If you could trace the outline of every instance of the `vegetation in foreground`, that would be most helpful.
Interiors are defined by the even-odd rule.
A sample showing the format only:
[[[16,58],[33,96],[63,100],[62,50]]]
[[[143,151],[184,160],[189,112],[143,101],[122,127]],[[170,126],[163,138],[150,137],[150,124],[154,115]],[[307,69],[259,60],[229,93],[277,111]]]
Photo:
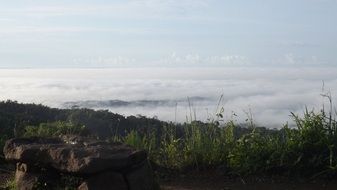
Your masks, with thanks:
[[[305,178],[327,177],[335,175],[337,170],[337,145],[336,122],[325,115],[325,112],[316,113],[313,111],[306,110],[303,117],[293,115],[296,122],[296,128],[290,128],[286,125],[280,130],[269,130],[262,128],[256,128],[252,126],[244,134],[237,135],[238,128],[233,122],[229,122],[221,127],[214,123],[203,124],[196,122],[186,124],[182,127],[183,133],[179,134],[174,126],[165,126],[162,135],[158,136],[153,133],[142,135],[135,131],[133,131],[120,140],[123,142],[148,151],[150,159],[160,166],[181,170],[195,168],[200,170],[210,168],[217,168],[220,166],[227,174],[232,175],[244,176],[251,175],[283,175],[291,177],[307,177]]]
[[[125,118],[122,116],[105,111],[96,111],[84,109],[67,110],[51,109],[40,105],[24,104],[9,101],[0,103],[0,122],[1,126],[0,147],[9,138],[16,136],[56,136],[64,134],[72,134],[97,136],[112,141],[119,141],[147,151],[149,158],[153,163],[155,168],[179,171],[194,169],[200,170],[216,168],[227,175],[240,176],[258,175],[298,177],[310,179],[321,177],[329,177],[336,176],[337,166],[337,124],[331,111],[327,112],[323,109],[318,112],[306,110],[303,116],[292,114],[296,126],[291,128],[286,124],[279,130],[256,127],[249,117],[247,127],[241,127],[232,121],[222,121],[222,112],[218,113],[216,119],[206,123],[195,121],[189,123],[179,124],[168,123],[142,117]],[[111,132],[109,136],[103,137],[91,132],[95,123],[101,128],[105,127]],[[29,109],[35,110],[37,117],[31,117]],[[15,112],[18,108],[27,111],[20,115]],[[109,123],[109,121],[119,121],[123,120],[124,124],[116,123]],[[46,112],[54,116],[52,119],[46,116]],[[138,124],[125,127],[127,123]],[[3,108],[12,110],[12,115]]]

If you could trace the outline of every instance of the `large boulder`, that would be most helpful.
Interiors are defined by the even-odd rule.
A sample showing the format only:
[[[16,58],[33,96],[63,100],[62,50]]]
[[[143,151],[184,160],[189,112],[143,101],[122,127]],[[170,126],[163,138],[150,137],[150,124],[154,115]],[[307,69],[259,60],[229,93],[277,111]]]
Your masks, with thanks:
[[[155,181],[153,177],[153,173],[151,168],[149,164],[147,163],[137,166],[139,167],[137,168],[132,170],[125,175],[126,181],[128,182],[129,186],[129,190],[148,190],[148,187],[154,187],[154,189],[159,189],[159,187]]]
[[[56,185],[60,185],[65,175],[67,180],[74,178],[76,183],[72,184],[82,190],[88,190],[105,189],[109,190],[122,189],[142,189],[150,190],[159,188],[154,179],[153,173],[149,164],[148,164],[146,152],[141,150],[136,150],[126,145],[119,143],[113,143],[87,138],[72,136],[58,138],[43,138],[39,137],[27,138],[16,138],[7,141],[4,148],[4,152],[5,158],[9,161],[17,163],[17,168],[15,180],[19,189],[23,189],[27,190],[32,189],[38,185],[49,185],[48,188],[52,188]]]
[[[35,183],[36,184],[38,181],[38,176],[33,172],[29,172],[29,175],[28,172],[28,166],[25,164],[21,163],[17,163],[16,171],[15,176],[15,182],[18,189],[33,189]]]
[[[105,172],[91,177],[82,182],[82,183],[78,188],[78,190],[98,190],[102,189],[115,190],[128,190],[128,184],[125,180],[123,175],[119,173],[113,172]]]
[[[102,141],[99,142],[87,140],[89,141],[79,142],[75,141],[66,142],[62,139],[54,138],[55,139],[37,138],[15,138],[17,139],[12,139],[6,142],[4,149],[5,158],[10,161],[25,163],[31,165],[48,166],[60,171],[83,174],[87,174],[96,173],[105,170],[121,170],[144,161],[146,158],[146,153],[143,151],[139,151],[120,143],[109,143]]]

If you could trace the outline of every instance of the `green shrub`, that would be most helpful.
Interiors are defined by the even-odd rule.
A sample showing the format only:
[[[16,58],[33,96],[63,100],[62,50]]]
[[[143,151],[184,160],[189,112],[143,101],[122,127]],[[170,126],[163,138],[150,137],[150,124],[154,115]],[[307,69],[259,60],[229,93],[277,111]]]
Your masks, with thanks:
[[[229,149],[233,144],[234,140],[234,124],[231,122],[222,128],[213,123],[207,124],[196,122],[191,122],[193,123],[182,125],[183,131],[182,135],[177,131],[177,127],[173,125],[164,126],[161,135],[157,137],[155,132],[143,135],[136,131],[132,131],[123,138],[118,138],[114,137],[114,139],[122,139],[121,141],[136,148],[147,150],[150,159],[160,165],[168,168],[177,169],[183,169],[189,167],[196,167],[199,169],[217,166],[218,165],[225,164],[227,160]]]
[[[336,148],[337,144],[336,121],[333,121],[330,117],[326,117],[325,111],[318,113],[306,110],[303,117],[292,114],[297,126],[291,130],[287,125],[276,134],[266,135],[262,135],[254,130],[249,134],[243,136],[237,140],[235,146],[230,150],[229,161],[229,166],[234,171],[242,175],[261,173],[286,174],[310,176],[316,176],[324,174],[335,174],[337,167],[337,152]]]
[[[218,122],[203,123],[197,122],[186,123],[180,126],[174,125],[163,126],[161,135],[156,133],[146,134],[142,134],[136,131],[131,131],[122,141],[137,148],[147,150],[151,160],[164,167],[175,169],[193,168],[200,169],[212,167],[224,166],[234,174],[243,175],[263,174],[278,175],[285,175],[315,177],[322,175],[334,175],[337,170],[337,135],[336,130],[337,122],[328,114],[323,111],[317,113],[313,111],[306,110],[302,117],[293,114],[296,126],[290,129],[287,124],[281,130],[273,130],[255,127],[251,119],[248,128],[244,128],[238,127],[231,121],[220,126]]]
[[[85,126],[74,125],[72,124],[73,123],[57,121],[59,122],[46,123],[42,123],[38,126],[29,126],[25,127],[24,133],[23,136],[26,137],[38,136],[41,137],[55,137],[61,135],[86,135],[87,131]]]
[[[293,130],[287,133],[289,137],[287,141],[287,152],[291,152],[296,157],[290,158],[291,159],[295,158],[296,162],[289,166],[303,173],[314,173],[318,174],[329,173],[333,173],[336,171],[337,161],[336,157],[337,153],[336,146],[337,148],[337,137],[336,128],[337,122],[333,120],[330,112],[328,118],[324,110],[319,113],[315,113],[314,111],[310,111],[306,110],[303,117],[301,118],[293,114],[297,126],[297,130]]]
[[[114,139],[115,141],[119,141],[134,147],[138,149],[142,149],[146,151],[147,151],[148,155],[150,159],[155,160],[156,154],[156,144],[157,140],[156,137],[156,133],[154,132],[144,135],[140,135],[140,133],[134,130],[133,130],[124,137],[115,137]]]
[[[2,188],[0,185],[0,189],[9,190],[17,190],[17,188],[14,178],[10,180],[7,180],[5,184],[4,184]]]

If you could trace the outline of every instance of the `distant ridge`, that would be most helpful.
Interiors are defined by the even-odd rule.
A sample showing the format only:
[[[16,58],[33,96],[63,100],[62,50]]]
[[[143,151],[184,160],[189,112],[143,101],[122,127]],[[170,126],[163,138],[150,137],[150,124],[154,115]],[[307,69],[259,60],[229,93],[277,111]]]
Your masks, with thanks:
[[[156,100],[134,100],[130,101],[118,100],[96,100],[76,101],[72,101],[63,103],[62,107],[69,108],[77,107],[82,108],[95,108],[99,107],[101,108],[122,107],[155,107],[162,106],[173,107],[177,105],[178,104],[188,105],[188,101],[193,102],[199,102],[214,101],[213,99],[209,98],[194,96],[196,97],[191,97],[184,99],[180,99],[174,100],[170,99]]]

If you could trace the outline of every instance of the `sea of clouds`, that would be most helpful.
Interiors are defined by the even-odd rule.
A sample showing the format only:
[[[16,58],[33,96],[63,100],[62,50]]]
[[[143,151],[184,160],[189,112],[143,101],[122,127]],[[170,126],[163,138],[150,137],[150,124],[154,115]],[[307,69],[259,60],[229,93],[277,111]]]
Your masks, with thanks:
[[[139,68],[127,69],[123,68],[115,69],[0,69],[0,99],[5,100],[9,99],[27,103],[39,103],[57,108],[86,107],[94,109],[105,109],[125,115],[135,115],[139,114],[151,117],[157,117],[161,120],[183,122],[191,118],[201,120],[209,118],[214,118],[216,113],[223,107],[225,119],[233,119],[239,122],[244,122],[247,117],[247,113],[251,112],[254,120],[257,124],[269,127],[280,127],[287,122],[291,123],[290,111],[301,114],[306,107],[319,111],[323,104],[328,102],[320,95],[324,92],[331,91],[333,101],[337,91],[337,68],[316,68],[311,68]]]

